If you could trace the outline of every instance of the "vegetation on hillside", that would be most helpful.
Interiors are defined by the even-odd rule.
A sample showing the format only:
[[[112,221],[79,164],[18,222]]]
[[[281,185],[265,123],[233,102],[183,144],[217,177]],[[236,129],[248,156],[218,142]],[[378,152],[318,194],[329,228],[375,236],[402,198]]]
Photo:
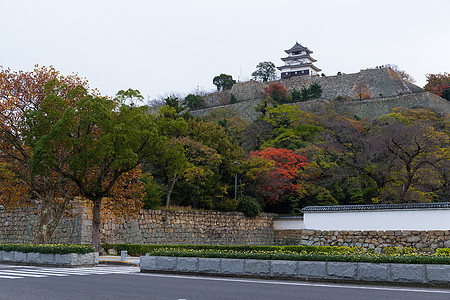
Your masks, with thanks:
[[[281,84],[273,83],[267,86],[265,98],[257,108],[262,113],[258,119],[249,123],[234,114],[221,115],[215,112],[203,118],[194,118],[188,110],[204,105],[203,99],[194,95],[182,101],[176,96],[167,96],[153,115],[146,106],[136,106],[135,101],[143,99],[138,90],[120,91],[111,99],[89,90],[86,82],[74,76],[64,77],[53,69],[38,68],[32,72],[0,71],[0,119],[0,204],[11,209],[22,206],[32,206],[40,216],[38,243],[47,243],[58,223],[75,197],[80,196],[91,201],[94,207],[93,230],[94,248],[99,248],[100,211],[106,207],[119,214],[133,215],[142,207],[155,208],[176,206],[197,209],[230,211],[237,210],[254,217],[261,211],[298,214],[301,208],[311,205],[363,204],[445,201],[450,198],[449,181],[449,117],[424,109],[396,109],[390,114],[372,122],[348,115],[338,115],[331,106],[320,115],[302,111],[296,106],[285,104],[295,98],[304,99],[321,97],[321,86],[314,85],[289,95]],[[361,84],[360,99],[364,98],[364,85]]]

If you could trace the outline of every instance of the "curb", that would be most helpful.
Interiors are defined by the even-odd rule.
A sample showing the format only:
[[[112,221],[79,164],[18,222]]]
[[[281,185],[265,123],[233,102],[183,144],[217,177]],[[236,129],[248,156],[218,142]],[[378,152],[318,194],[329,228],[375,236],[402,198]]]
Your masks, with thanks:
[[[298,261],[276,260],[237,259],[215,258],[181,257],[149,256],[140,256],[140,272],[170,273],[185,274],[243,277],[297,280],[342,282],[351,283],[367,283],[403,285],[417,285],[450,288],[450,265],[422,264],[363,263],[357,262]]]

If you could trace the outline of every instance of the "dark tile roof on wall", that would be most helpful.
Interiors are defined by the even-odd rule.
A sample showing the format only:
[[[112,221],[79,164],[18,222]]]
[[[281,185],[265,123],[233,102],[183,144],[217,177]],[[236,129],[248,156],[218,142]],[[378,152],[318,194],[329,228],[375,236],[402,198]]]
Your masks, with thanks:
[[[324,212],[347,211],[356,211],[379,210],[387,210],[410,209],[441,209],[443,208],[450,209],[450,202],[439,202],[437,203],[418,203],[396,204],[390,204],[368,205],[351,205],[329,206],[310,206],[306,207],[301,210],[303,212]]]

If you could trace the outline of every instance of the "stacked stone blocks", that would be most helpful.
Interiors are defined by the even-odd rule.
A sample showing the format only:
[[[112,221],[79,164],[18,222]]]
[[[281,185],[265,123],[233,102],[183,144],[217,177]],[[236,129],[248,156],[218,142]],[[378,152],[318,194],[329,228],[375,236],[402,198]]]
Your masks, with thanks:
[[[227,276],[235,276],[273,278],[285,278],[307,280],[356,281],[371,282],[381,282],[427,284],[436,284],[450,286],[450,265],[405,264],[342,262],[304,261],[265,260],[245,259],[207,258],[185,257],[143,256],[140,259],[140,267],[142,272],[166,272],[220,275]]]
[[[281,231],[275,231],[275,245],[305,245],[328,246],[342,246],[361,247],[375,250],[379,252],[384,248],[395,247],[401,248],[410,247],[425,251],[433,251],[438,248],[450,247],[450,230],[440,230],[418,231],[414,230],[392,231],[331,231],[309,230],[285,230]]]
[[[9,263],[33,264],[46,265],[69,266],[88,266],[97,265],[99,262],[99,253],[95,252],[84,254],[78,254],[74,253],[66,254],[52,254],[30,253],[25,253],[14,251],[0,251],[0,262]]]

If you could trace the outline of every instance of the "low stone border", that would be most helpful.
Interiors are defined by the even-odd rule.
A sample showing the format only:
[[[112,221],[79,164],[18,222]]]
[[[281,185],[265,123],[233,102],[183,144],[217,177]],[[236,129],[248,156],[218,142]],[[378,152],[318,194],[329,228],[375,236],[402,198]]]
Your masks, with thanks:
[[[99,262],[99,253],[95,252],[84,254],[78,254],[74,253],[66,254],[52,254],[30,253],[25,253],[14,251],[9,252],[5,251],[0,251],[0,263],[10,263],[31,264],[46,265],[69,266],[88,266],[97,265]]]
[[[141,272],[171,272],[233,276],[245,276],[269,278],[284,278],[304,280],[321,280],[387,283],[402,283],[450,286],[450,265],[412,264],[368,263],[346,262],[300,261],[272,260],[238,259],[212,258],[182,257],[141,256],[140,261]]]

